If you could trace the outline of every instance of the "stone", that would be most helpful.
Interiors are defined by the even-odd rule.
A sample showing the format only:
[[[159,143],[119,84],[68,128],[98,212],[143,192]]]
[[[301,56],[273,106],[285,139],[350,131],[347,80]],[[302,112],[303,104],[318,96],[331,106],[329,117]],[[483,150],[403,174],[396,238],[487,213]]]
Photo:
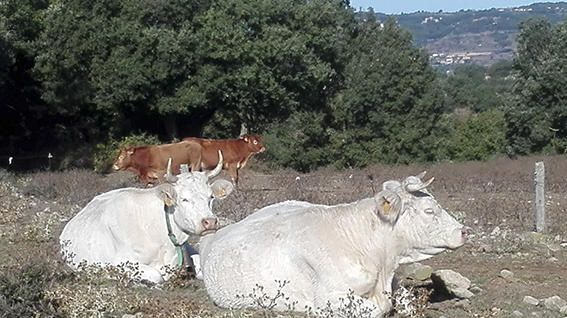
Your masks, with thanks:
[[[543,303],[545,307],[546,308],[553,311],[558,311],[565,306],[567,306],[567,302],[556,295],[552,296],[543,300]]]
[[[504,270],[501,270],[499,275],[502,279],[503,278],[508,281],[512,281],[514,277],[514,273],[506,269],[502,269]]]
[[[501,231],[499,226],[496,226],[493,230],[490,235],[493,236],[498,236],[499,233],[500,235],[500,231]]]
[[[479,294],[483,292],[483,289],[477,286],[473,286],[471,287],[470,287],[469,291],[470,291],[475,294]]]
[[[564,315],[567,315],[567,305],[560,308],[560,313]]]
[[[428,265],[423,265],[419,263],[411,263],[413,264],[409,264],[404,268],[403,273],[403,275],[408,278],[419,281],[424,281],[430,278],[431,275],[433,271],[432,267]]]
[[[514,317],[522,317],[524,316],[522,312],[521,314],[521,312],[516,310],[517,311],[513,311],[511,315]]]
[[[446,288],[449,293],[459,298],[466,299],[470,298],[475,295],[467,289],[472,285],[469,279],[454,271],[450,270],[437,270],[432,273],[431,278],[435,286]]]
[[[524,296],[523,301],[525,303],[530,305],[537,306],[540,302],[539,300],[531,296]]]

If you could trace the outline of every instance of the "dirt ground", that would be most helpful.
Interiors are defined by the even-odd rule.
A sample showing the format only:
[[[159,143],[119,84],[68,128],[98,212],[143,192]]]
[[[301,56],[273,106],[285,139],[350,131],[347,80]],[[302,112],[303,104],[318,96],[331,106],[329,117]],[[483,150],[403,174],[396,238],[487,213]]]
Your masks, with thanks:
[[[423,315],[428,317],[567,317],[567,313],[524,303],[523,298],[527,296],[543,299],[556,295],[567,301],[567,158],[563,156],[530,157],[513,160],[503,158],[485,162],[448,163],[402,166],[374,166],[359,170],[322,169],[308,174],[301,174],[290,170],[272,171],[253,161],[250,168],[241,172],[241,180],[236,192],[215,207],[215,212],[221,217],[237,221],[266,205],[290,199],[329,204],[349,202],[370,196],[381,188],[382,182],[392,179],[401,179],[425,170],[436,179],[430,188],[440,204],[471,229],[470,242],[456,251],[446,252],[422,263],[437,269],[451,269],[470,279],[476,288],[474,297],[468,300],[444,299],[429,299]],[[244,311],[232,312],[215,307],[209,300],[201,282],[178,277],[162,286],[153,287],[141,286],[117,274],[109,281],[96,271],[78,275],[62,264],[58,251],[57,239],[64,224],[95,195],[115,188],[138,185],[129,173],[116,173],[104,176],[83,169],[60,172],[40,172],[16,175],[5,171],[0,173],[0,285],[0,317],[50,316],[73,317],[121,317],[125,314],[134,314],[141,317],[302,317],[291,313],[281,314],[259,311]],[[546,168],[546,214],[548,230],[545,234],[533,234],[534,163],[543,160]],[[505,279],[499,276],[502,269],[510,270],[514,277]],[[429,287],[426,283],[420,288],[426,291]],[[392,317],[404,317],[398,313],[393,313]]]

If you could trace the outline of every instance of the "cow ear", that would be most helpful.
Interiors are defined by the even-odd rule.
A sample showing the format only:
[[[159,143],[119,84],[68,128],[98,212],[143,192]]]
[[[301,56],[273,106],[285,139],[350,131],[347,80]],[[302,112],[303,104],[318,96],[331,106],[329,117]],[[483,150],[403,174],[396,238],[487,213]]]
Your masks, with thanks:
[[[403,205],[402,200],[399,195],[392,191],[388,190],[384,190],[375,195],[375,200],[377,204],[377,215],[383,220],[393,224],[396,222],[403,209]]]
[[[166,206],[172,206],[176,204],[177,200],[177,194],[174,188],[171,184],[167,184],[165,183],[159,186],[160,196]]]
[[[234,187],[232,183],[226,180],[220,179],[218,179],[211,184],[211,188],[213,193],[214,198],[221,199],[223,199],[227,197],[234,189]]]

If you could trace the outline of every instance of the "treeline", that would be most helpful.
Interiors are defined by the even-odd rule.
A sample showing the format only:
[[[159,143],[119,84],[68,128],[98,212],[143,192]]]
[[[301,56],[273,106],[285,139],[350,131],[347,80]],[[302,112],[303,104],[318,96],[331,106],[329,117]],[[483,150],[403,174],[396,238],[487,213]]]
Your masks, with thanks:
[[[508,32],[516,33],[520,24],[524,21],[531,18],[544,18],[555,24],[562,22],[567,16],[567,2],[545,2],[527,5],[516,8],[494,8],[483,10],[461,10],[457,12],[418,12],[394,15],[400,25],[410,31],[414,37],[414,41],[419,45],[438,40],[448,35],[459,35],[466,36],[472,34],[497,32],[492,35],[497,40],[502,41],[501,46],[510,45],[505,36]],[[377,12],[379,19],[385,20],[389,16]]]
[[[500,63],[488,69],[471,66],[458,69],[452,74],[439,74],[430,66],[427,53],[413,45],[411,36],[392,19],[380,24],[373,14],[355,14],[346,1],[334,0],[222,0],[124,0],[8,0],[0,2],[0,122],[2,155],[28,153],[47,150],[67,157],[65,165],[90,165],[96,148],[108,152],[109,146],[132,137],[166,141],[192,135],[211,137],[236,137],[244,127],[265,137],[268,159],[272,164],[306,170],[326,165],[358,167],[377,162],[402,163],[421,161],[485,159],[498,153],[523,154],[538,152],[564,152],[567,139],[566,113],[567,81],[566,59],[567,23],[555,27],[543,20],[533,20],[522,25],[517,58],[513,65]]]

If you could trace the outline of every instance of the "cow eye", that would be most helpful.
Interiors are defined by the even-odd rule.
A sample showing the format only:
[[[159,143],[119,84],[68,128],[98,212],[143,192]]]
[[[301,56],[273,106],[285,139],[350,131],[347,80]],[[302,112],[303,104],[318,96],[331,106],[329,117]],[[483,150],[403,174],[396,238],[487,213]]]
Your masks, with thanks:
[[[427,208],[426,210],[425,208],[425,213],[429,214],[433,214],[434,213],[434,209],[432,208]]]

